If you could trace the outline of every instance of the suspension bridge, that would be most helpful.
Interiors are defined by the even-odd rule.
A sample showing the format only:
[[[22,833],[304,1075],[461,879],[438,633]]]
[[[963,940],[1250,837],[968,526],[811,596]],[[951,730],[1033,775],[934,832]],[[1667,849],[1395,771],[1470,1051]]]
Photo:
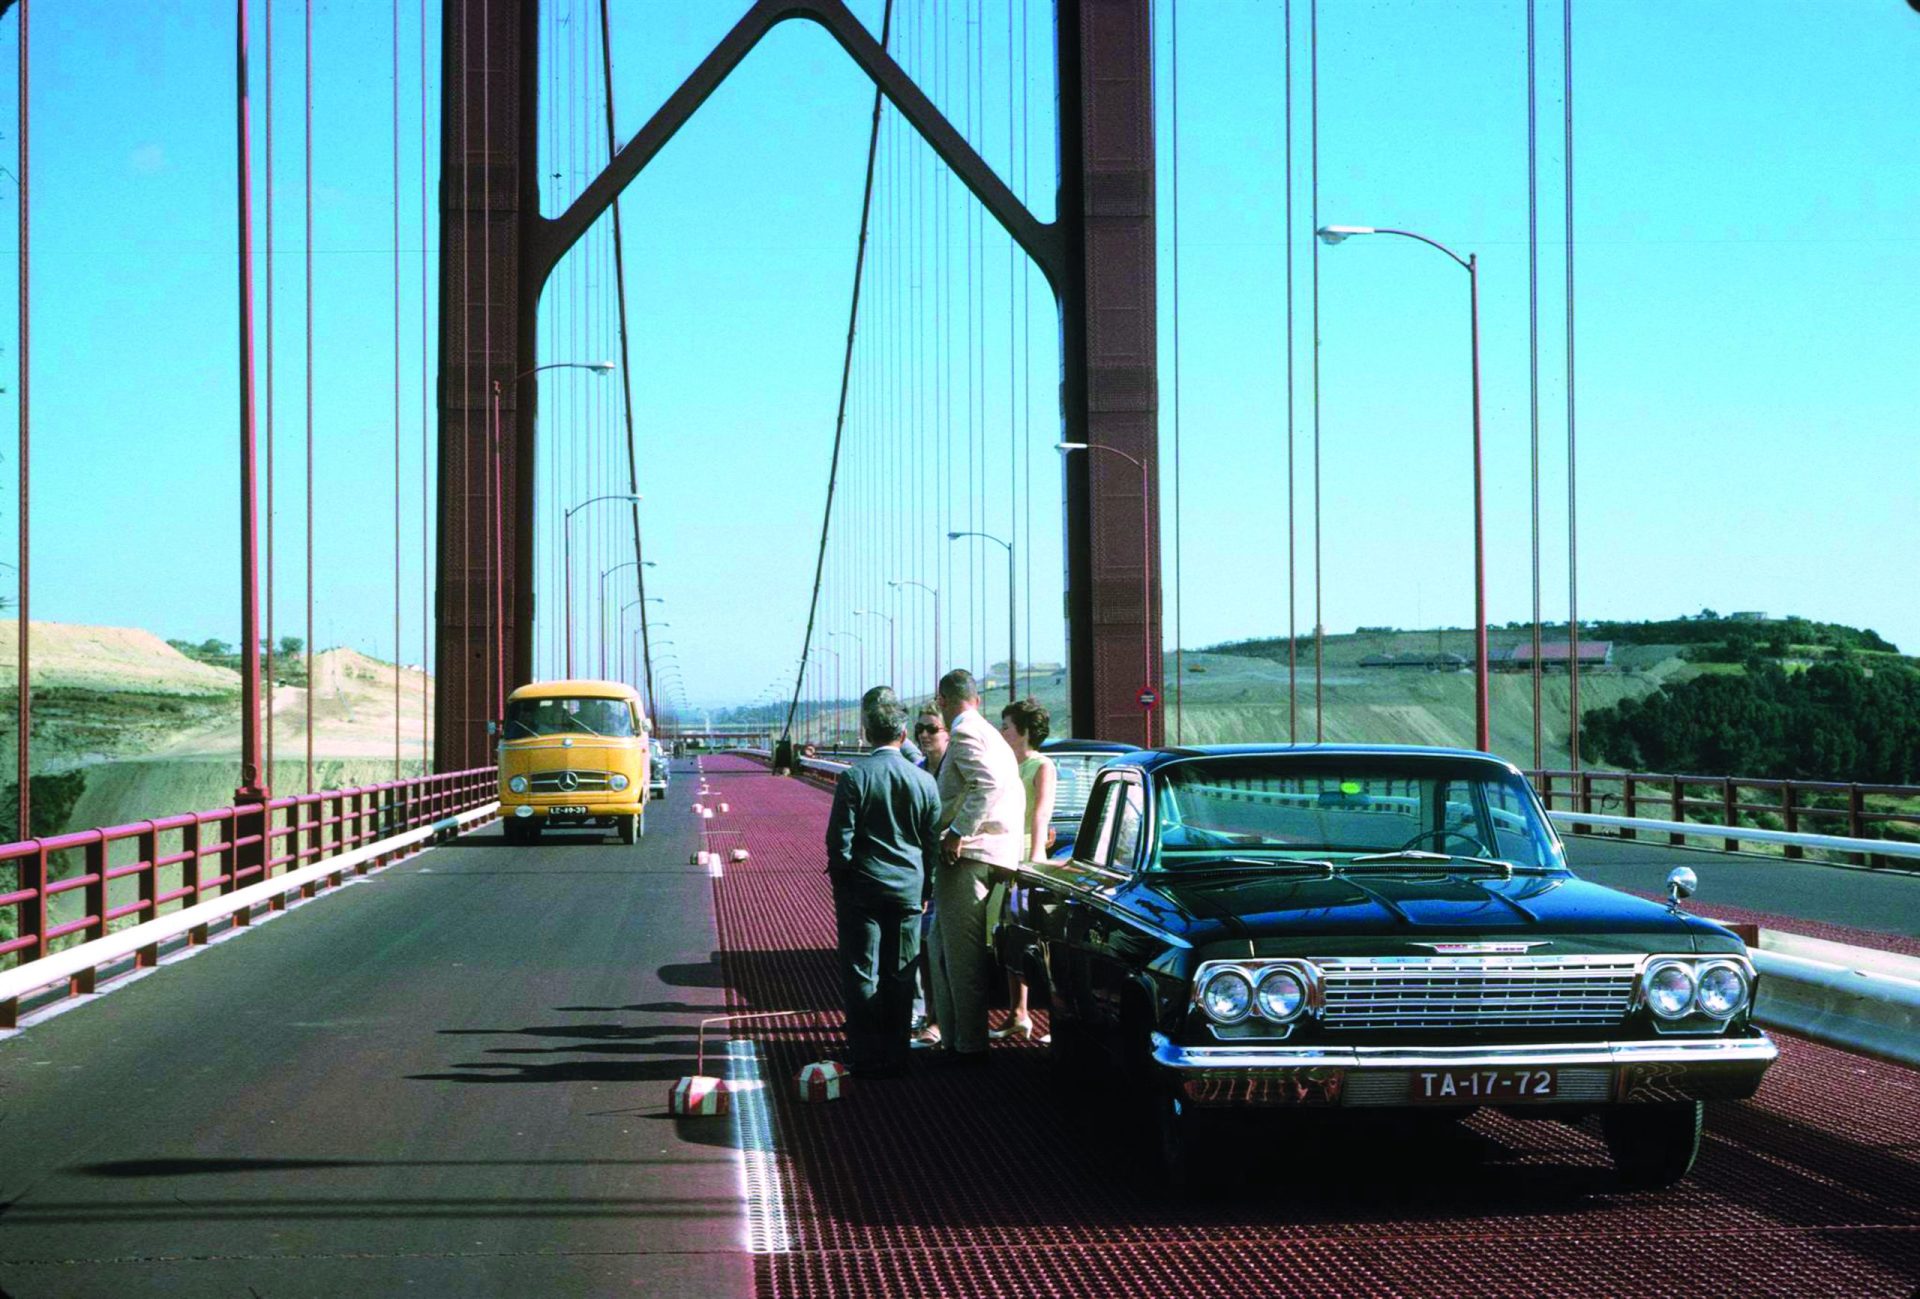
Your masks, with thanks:
[[[1527,554],[1488,547],[1480,251],[1449,232],[1345,224],[1322,205],[1322,29],[1337,5],[1283,0],[1261,18],[1277,120],[1276,475],[1259,489],[1280,544],[1234,558],[1285,631],[1267,690],[1275,742],[1336,739],[1323,593],[1332,503],[1322,473],[1323,262],[1350,239],[1390,243],[1459,302],[1433,318],[1460,346],[1437,403],[1471,473],[1439,512],[1461,559],[1443,580],[1473,608],[1466,735],[1528,773],[1582,876],[1656,898],[1676,865],[1700,872],[1699,909],[1745,937],[1772,991],[1759,1007],[1782,1055],[1757,1098],[1714,1107],[1694,1175],[1669,1192],[1619,1192],[1594,1129],[1486,1113],[1447,1133],[1401,1133],[1320,1163],[1262,1148],[1263,1177],[1195,1202],[1143,1189],[1100,1096],[1060,1103],[1043,1044],[1005,1042],[981,1080],[946,1072],[860,1086],[840,1105],[802,1104],[787,1080],[840,1041],[833,919],[820,845],[851,698],[880,680],[921,699],[944,667],[969,664],[993,691],[1054,701],[1056,734],[1153,746],[1198,742],[1183,526],[1216,488],[1183,463],[1182,214],[1180,36],[1179,0],[739,0],[719,20],[597,0],[394,0],[335,9],[294,0],[235,0],[178,37],[222,42],[232,146],[216,166],[232,243],[220,260],[234,352],[237,446],[239,754],[229,806],[144,808],[120,825],[49,830],[36,820],[32,376],[73,358],[35,350],[35,113],[73,84],[35,78],[73,17],[21,0],[0,4],[17,56],[18,313],[17,822],[0,874],[0,1294],[851,1294],[1908,1294],[1920,1269],[1920,1056],[1912,1016],[1920,980],[1920,789],[1833,770],[1817,781],[1604,769],[1582,754],[1580,563],[1573,1],[1514,6],[1525,133],[1525,314],[1489,327],[1527,345]],[[807,415],[801,527],[729,510],[725,479],[790,438],[691,445],[647,424],[640,279],[670,255],[630,206],[769,49],[797,29],[862,78],[858,202],[845,213],[830,347],[832,405]],[[631,682],[675,773],[639,844],[507,843],[497,823],[496,730],[516,685],[566,676]],[[281,695],[292,672],[311,682],[330,567],[374,573],[349,603],[392,637],[392,778],[330,789],[317,773],[315,692]],[[652,515],[679,464],[714,477],[700,527],[755,532],[794,588],[770,611],[758,573],[721,571]],[[350,488],[329,477],[332,352],[314,312],[349,314],[378,435],[352,444]],[[779,671],[737,717],[711,716],[688,689],[703,644],[780,642]],[[621,57],[676,20],[714,31],[634,129]],[[314,163],[349,117],[358,171],[378,165],[377,197],[345,219]],[[725,1071],[734,1104],[721,1116],[673,1116],[666,1092],[699,1061]],[[1531,616],[1490,641],[1488,571],[1530,588]],[[327,222],[377,245],[370,275],[329,273]],[[353,105],[329,86],[351,52]],[[406,698],[401,663],[432,671]],[[728,1032],[709,1020],[781,1011]]]

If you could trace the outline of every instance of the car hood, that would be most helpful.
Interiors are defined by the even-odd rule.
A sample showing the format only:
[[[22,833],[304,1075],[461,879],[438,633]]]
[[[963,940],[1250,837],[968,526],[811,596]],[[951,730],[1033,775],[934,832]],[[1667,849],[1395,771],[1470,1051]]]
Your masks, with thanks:
[[[1388,873],[1378,871],[1322,877],[1252,871],[1245,873],[1217,873],[1185,882],[1161,876],[1138,884],[1124,904],[1163,929],[1185,930],[1196,941],[1230,938],[1253,940],[1310,937],[1406,937],[1414,935],[1483,935],[1518,938],[1548,934],[1693,936],[1718,929],[1695,917],[1674,914],[1662,905],[1566,875],[1511,877]]]

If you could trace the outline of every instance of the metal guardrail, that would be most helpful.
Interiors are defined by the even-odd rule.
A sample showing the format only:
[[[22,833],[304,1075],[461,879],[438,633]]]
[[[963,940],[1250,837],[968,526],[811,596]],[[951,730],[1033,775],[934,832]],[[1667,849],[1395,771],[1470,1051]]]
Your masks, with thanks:
[[[11,887],[0,891],[0,913],[12,908],[16,936],[0,942],[0,959],[10,956],[17,967],[47,958],[67,939],[97,942],[128,917],[158,918],[169,906],[190,907],[364,846],[384,837],[440,821],[496,797],[497,769],[488,767],[295,796],[0,845],[0,880],[11,869]],[[58,922],[53,916],[55,899],[78,892],[79,914]],[[164,871],[175,876],[170,885],[161,878]]]
[[[132,957],[136,969],[158,964],[160,944],[185,934],[191,947],[207,943],[212,925],[225,920],[236,928],[250,923],[252,910],[261,905],[280,911],[295,892],[312,898],[323,881],[337,886],[348,871],[363,873],[439,836],[454,834],[493,815],[499,808],[495,800],[240,889],[24,964],[0,974],[0,1029],[17,1027],[20,999],[67,980],[70,996],[94,993],[100,968]]]
[[[1920,843],[1777,831],[1754,828],[1575,812],[1549,811],[1548,816],[1555,824],[1571,828],[1593,825],[1629,831],[1646,830],[1668,833],[1675,842],[1689,837],[1712,838],[1774,844],[1844,853],[1920,859]]]
[[[1723,837],[1727,851],[1738,851],[1741,840],[1764,841],[1756,831],[1769,827],[1744,828],[1742,818],[1776,818],[1785,834],[1798,835],[1807,826],[1845,832],[1840,837],[1869,842],[1872,846],[1851,852],[1856,862],[1891,852],[1885,845],[1903,841],[1871,835],[1877,827],[1902,828],[1920,837],[1920,786],[1890,785],[1594,770],[1542,770],[1528,773],[1549,812],[1613,813],[1638,822],[1644,807],[1663,810],[1665,821],[1690,827],[1682,831],[1669,831],[1669,842],[1677,845],[1688,835],[1699,834],[1692,813],[1709,813],[1726,832]],[[1803,857],[1807,845],[1784,839],[1788,858]],[[1637,826],[1622,830],[1625,837],[1635,837]]]

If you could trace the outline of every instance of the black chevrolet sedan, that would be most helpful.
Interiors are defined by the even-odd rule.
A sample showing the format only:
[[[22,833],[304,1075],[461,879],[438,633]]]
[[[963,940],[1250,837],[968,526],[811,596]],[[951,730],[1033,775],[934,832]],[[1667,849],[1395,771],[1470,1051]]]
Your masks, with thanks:
[[[1580,881],[1567,869],[1561,843],[1520,771],[1489,754],[1437,748],[1324,746],[1161,749],[1120,755],[1097,772],[1071,860],[1020,866],[996,943],[1002,960],[1050,987],[1054,1065],[1070,1078],[1117,1068],[1151,1111],[1156,1152],[1174,1181],[1186,1177],[1198,1110],[1318,1107],[1453,1113],[1488,1105],[1536,1118],[1597,1115],[1623,1185],[1667,1186],[1689,1172],[1699,1144],[1703,1101],[1751,1097],[1778,1052],[1750,1019],[1757,975],[1738,936],[1681,909],[1692,873],[1676,871],[1667,906]]]

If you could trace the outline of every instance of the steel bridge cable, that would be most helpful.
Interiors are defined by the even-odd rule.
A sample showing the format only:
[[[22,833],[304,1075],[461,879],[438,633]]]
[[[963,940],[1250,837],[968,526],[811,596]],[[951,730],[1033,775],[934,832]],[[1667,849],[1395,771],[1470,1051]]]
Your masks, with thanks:
[[[1287,513],[1288,528],[1287,559],[1289,723],[1289,743],[1298,743],[1296,505],[1296,398],[1295,375],[1297,332],[1294,317],[1295,298],[1294,275],[1295,262],[1293,120],[1292,0],[1286,0],[1283,10],[1284,112],[1284,230],[1287,412],[1286,419]]]
[[[1563,82],[1565,274],[1566,398],[1569,642],[1569,754],[1571,769],[1580,770],[1579,637],[1578,597],[1577,458],[1575,378],[1575,284],[1573,0],[1563,0]]]
[[[1314,595],[1315,725],[1316,742],[1324,741],[1324,625],[1322,599],[1321,434],[1319,239],[1311,240],[1312,300],[1312,471]],[[1317,24],[1318,0],[1310,0],[1310,192],[1312,230],[1319,230],[1318,210],[1318,79]]]
[[[433,771],[433,754],[430,704],[434,691],[428,687],[427,676],[432,662],[430,592],[433,570],[430,546],[430,508],[429,483],[432,458],[429,441],[430,312],[428,257],[428,122],[427,11],[426,0],[419,0],[420,182],[421,423],[420,428],[421,477],[420,482],[421,525],[422,745],[421,770],[423,775]],[[308,691],[310,698],[313,685],[309,678]]]
[[[402,449],[401,416],[402,387],[401,304],[401,258],[400,39],[399,0],[391,2],[392,233],[393,406],[393,579],[394,643],[394,780],[402,779],[402,558]],[[271,512],[269,508],[269,536],[271,527]]]
[[[264,261],[264,446],[265,450],[264,647],[252,647],[250,652],[262,654],[266,681],[264,747],[265,766],[269,786],[273,784],[275,741],[273,698],[274,665],[275,487],[274,319],[273,50],[272,0],[263,0],[264,77],[263,166],[264,217],[263,226]]]
[[[1528,260],[1530,441],[1531,572],[1532,622],[1531,634],[1532,752],[1534,771],[1543,769],[1541,499],[1540,448],[1539,333],[1539,270],[1536,0],[1527,0],[1526,31],[1527,75]]]
[[[1180,318],[1180,132],[1178,35],[1178,0],[1170,0],[1171,119],[1172,127],[1172,227],[1171,238],[1173,305],[1173,410],[1175,650],[1174,708],[1176,743],[1184,743],[1182,689],[1184,672],[1182,611],[1184,590],[1181,523],[1182,519],[1181,356]]]
[[[871,120],[854,275],[828,482],[807,625],[803,637],[801,662],[782,732],[782,740],[790,742],[806,668],[811,655],[831,526],[846,420],[848,396],[857,333],[870,218],[883,95],[876,84]],[[890,40],[893,0],[884,0],[881,46],[885,51]]]
[[[313,273],[313,81],[312,0],[304,4],[304,140],[303,157],[304,179],[304,268],[305,358],[304,362],[305,438],[304,514],[306,561],[305,613],[306,617],[305,792],[314,793],[314,698],[317,685],[315,670],[315,604],[314,561],[315,553],[314,492],[315,446],[314,424]]]
[[[614,290],[618,313],[618,336],[622,383],[620,394],[624,423],[629,490],[638,495],[637,444],[633,418],[631,371],[620,200],[617,194],[612,203],[612,246],[615,282]],[[653,691],[649,621],[646,603],[645,559],[638,502],[631,506],[637,597],[640,602],[641,670],[647,702],[658,730],[658,710]],[[605,98],[606,135],[609,158],[617,150],[614,91],[611,61],[610,17],[608,0],[600,0],[603,87]]]
[[[30,65],[29,0],[20,0],[17,60],[17,102],[18,124],[16,152],[19,197],[17,217],[18,334],[17,380],[18,390],[17,646],[16,755],[18,840],[31,839],[30,808],[31,801],[30,548],[30,129],[29,104]]]

